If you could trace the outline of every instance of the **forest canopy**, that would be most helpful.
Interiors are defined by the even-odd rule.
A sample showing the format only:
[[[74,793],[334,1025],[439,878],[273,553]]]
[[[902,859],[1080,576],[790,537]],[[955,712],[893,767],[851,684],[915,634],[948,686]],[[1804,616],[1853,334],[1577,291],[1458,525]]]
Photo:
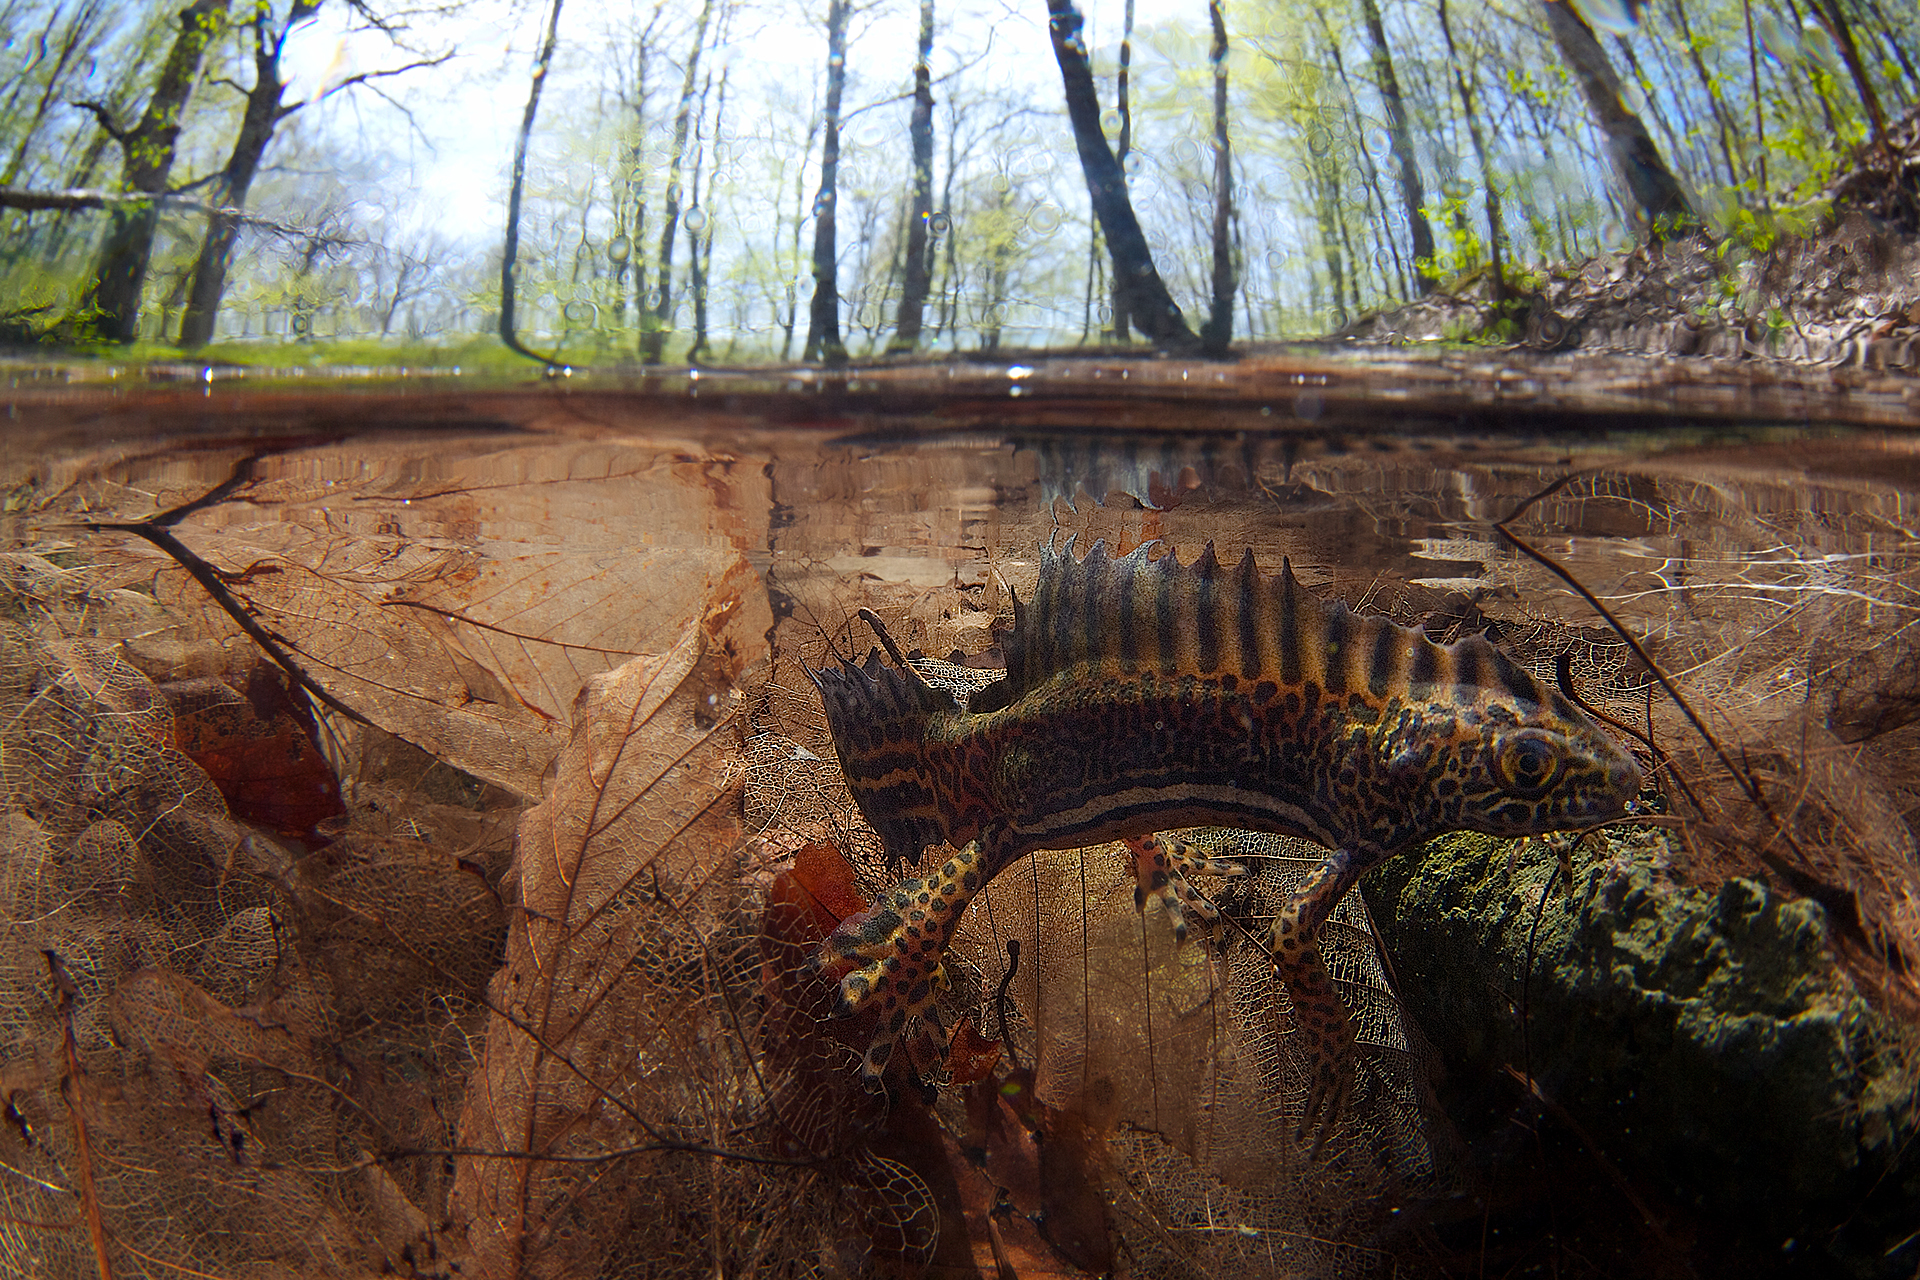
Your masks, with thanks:
[[[191,4],[0,0],[0,341],[201,352],[503,349],[560,361],[742,362],[1140,342],[1159,349],[1222,352],[1232,343],[1325,334],[1438,289],[1478,288],[1499,314],[1541,290],[1549,272],[1636,247],[1686,240],[1723,265],[1751,259],[1828,218],[1835,180],[1905,129],[1920,89],[1920,10],[1879,0],[1493,0],[1112,0],[991,6],[943,0],[667,0],[605,6],[472,0],[196,0]],[[1749,306],[1730,285],[1714,305]]]

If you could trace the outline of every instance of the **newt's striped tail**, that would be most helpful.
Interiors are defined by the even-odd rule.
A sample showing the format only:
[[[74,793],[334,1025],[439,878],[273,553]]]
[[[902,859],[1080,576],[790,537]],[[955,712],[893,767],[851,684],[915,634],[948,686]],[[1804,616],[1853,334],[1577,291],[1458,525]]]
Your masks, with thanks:
[[[821,695],[834,744],[850,789],[864,816],[882,841],[889,870],[901,862],[916,863],[925,847],[946,841],[948,833],[930,776],[923,747],[930,718],[938,714],[954,714],[959,708],[955,698],[932,687],[913,670],[885,665],[875,649],[861,666],[848,662],[807,674]]]

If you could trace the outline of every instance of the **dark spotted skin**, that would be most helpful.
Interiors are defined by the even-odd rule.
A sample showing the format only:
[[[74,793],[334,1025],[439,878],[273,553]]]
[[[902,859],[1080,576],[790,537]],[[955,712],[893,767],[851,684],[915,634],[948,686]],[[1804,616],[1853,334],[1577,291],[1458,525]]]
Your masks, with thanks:
[[[1330,849],[1328,860],[1279,912],[1263,941],[1287,984],[1315,1061],[1306,1118],[1324,1125],[1337,1116],[1353,1086],[1353,1032],[1316,947],[1326,917],[1363,871],[1396,850],[1452,829],[1518,837],[1613,818],[1640,789],[1637,763],[1582,712],[1478,636],[1444,646],[1380,618],[1358,617],[1301,589],[1288,566],[1275,578],[1259,573],[1249,554],[1228,571],[1207,551],[1190,566],[1139,551],[1114,559],[1097,542],[1084,561],[1044,548],[1039,585],[1006,639],[1007,679],[966,694],[872,657],[814,674],[852,793],[892,856],[911,860],[938,841],[963,851],[924,880],[905,880],[826,942],[822,962],[841,969],[840,1013],[878,1007],[882,1022],[862,1071],[877,1079],[906,1020],[928,1007],[945,982],[940,960],[964,907],[993,876],[1036,849],[1082,847],[1185,827],[1224,826],[1296,834]],[[1192,859],[1164,841],[1157,849],[1135,842],[1137,900],[1173,902],[1215,927],[1184,875]]]

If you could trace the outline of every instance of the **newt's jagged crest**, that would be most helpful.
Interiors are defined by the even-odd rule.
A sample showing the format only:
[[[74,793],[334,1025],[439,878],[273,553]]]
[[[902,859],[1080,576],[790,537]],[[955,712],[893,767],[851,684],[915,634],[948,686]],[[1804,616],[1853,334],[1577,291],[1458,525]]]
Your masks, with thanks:
[[[1260,572],[1249,548],[1230,570],[1217,559],[1211,542],[1186,566],[1173,554],[1149,560],[1150,543],[1115,558],[1097,541],[1082,560],[1074,558],[1071,541],[1061,553],[1043,546],[1039,579],[1031,603],[1015,602],[1016,627],[1006,640],[1008,701],[1016,701],[1061,672],[1112,664],[1124,671],[1207,677],[1229,674],[1244,682],[1271,681],[1282,689],[1311,684],[1331,694],[1362,693],[1378,700],[1401,691],[1429,695],[1437,685],[1493,683],[1516,703],[1530,709],[1551,706],[1555,695],[1480,636],[1469,637],[1445,646],[1383,617],[1355,615],[1338,599],[1323,601],[1300,586],[1287,559],[1276,576]]]
[[[1260,670],[1300,678],[1298,636],[1322,634],[1330,620],[1348,617],[1343,602],[1324,604],[1300,588],[1287,560],[1276,579],[1260,573],[1249,548],[1231,571],[1222,567],[1210,542],[1196,560],[1185,566],[1173,554],[1150,560],[1151,542],[1123,556],[1110,556],[1103,541],[1096,542],[1083,559],[1075,558],[1071,538],[1063,549],[1041,548],[1041,568],[1033,599],[1024,605],[1015,597],[1015,627],[1006,640],[1008,702],[1017,700],[1058,674],[1084,666],[1116,663],[1126,669],[1153,669],[1165,675],[1210,675],[1223,668],[1249,676]],[[1265,614],[1277,624],[1274,662],[1262,663],[1259,622]]]

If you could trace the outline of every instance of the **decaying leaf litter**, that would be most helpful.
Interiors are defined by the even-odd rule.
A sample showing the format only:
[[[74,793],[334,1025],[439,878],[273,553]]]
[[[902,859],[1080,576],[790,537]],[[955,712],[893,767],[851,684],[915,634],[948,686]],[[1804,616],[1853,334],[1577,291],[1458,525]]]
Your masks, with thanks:
[[[1389,1266],[1446,1268],[1447,1248],[1392,1232],[1393,1211],[1471,1183],[1432,1097],[1432,1057],[1398,1006],[1360,914],[1335,966],[1369,1029],[1368,1121],[1322,1169],[1288,1156],[1285,997],[1242,955],[1173,949],[1163,920],[1138,918],[1113,854],[1042,855],[976,909],[957,1001],[971,1035],[1005,1042],[955,1062],[961,1080],[933,1108],[908,1094],[883,1119],[850,1080],[858,1029],[820,1021],[806,961],[823,902],[844,913],[879,874],[796,668],[866,641],[845,624],[865,604],[932,653],[989,640],[1022,571],[1017,550],[978,588],[849,580],[831,567],[773,575],[791,610],[773,631],[740,548],[767,542],[748,521],[760,467],[587,460],[588,487],[655,473],[736,487],[695,524],[716,540],[677,589],[653,572],[645,591],[680,622],[547,644],[538,633],[570,615],[549,567],[612,551],[536,552],[481,566],[456,531],[431,556],[372,523],[316,540],[311,530],[215,530],[194,540],[323,678],[405,729],[410,706],[459,693],[420,734],[469,766],[459,776],[384,738],[330,746],[356,803],[324,849],[242,828],[210,779],[167,741],[168,683],[251,670],[255,656],[185,583],[147,595],[115,585],[151,577],[158,561],[142,551],[65,570],[31,555],[10,562],[26,741],[86,743],[19,785],[54,789],[10,817],[9,935],[26,1023],[4,1070],[37,1190],[10,1189],[20,1220],[59,1222],[60,1271],[91,1272],[91,1237],[72,1209],[66,1097],[88,1108],[97,1202],[119,1272],[154,1267],[137,1253],[223,1275],[260,1261],[333,1275],[409,1266],[433,1275],[457,1258],[484,1274],[842,1268],[1189,1273],[1196,1269],[1374,1274]],[[1745,558],[1721,583],[1628,580],[1614,605],[1657,636],[1656,604],[1684,603],[1668,641],[1698,644],[1730,733],[1756,667],[1819,651],[1830,661],[1803,678],[1844,697],[1841,748],[1899,732],[1902,617],[1898,563],[1864,577],[1817,555],[1819,529],[1774,530],[1795,555]],[[1899,778],[1883,777],[1879,810],[1836,802],[1886,766],[1873,751],[1826,751],[1828,778],[1788,750],[1772,766],[1802,811],[1869,823],[1895,844],[1876,858],[1808,874],[1879,872],[1851,887],[1866,922],[1897,928]],[[1604,635],[1531,620],[1491,598],[1480,609],[1545,654],[1573,639],[1619,699],[1646,708]],[[1776,590],[1862,612],[1741,635],[1737,593]],[[62,1090],[43,947],[73,972],[80,1088]],[[1595,488],[1577,500],[1684,522],[1730,495]],[[393,653],[437,652],[440,676],[398,685],[356,641],[410,628]],[[1406,588],[1391,605],[1425,622],[1459,601],[1443,588]],[[1287,868],[1277,855],[1236,910],[1250,918],[1285,891]],[[1172,511],[1133,526],[1191,548],[1206,520]],[[1684,827],[1704,859],[1739,842],[1715,831],[1746,813],[1729,799],[1725,817]],[[520,816],[519,866],[508,868],[505,830],[529,776],[549,800]],[[1353,481],[1330,460],[1303,474],[1328,494]],[[1688,627],[1724,606],[1726,640]],[[1041,530],[998,528],[996,545],[1017,548]],[[472,498],[410,479],[409,497]],[[1684,737],[1664,718],[1656,736],[1678,754]],[[536,623],[515,613],[534,597],[551,611]],[[1010,938],[1024,955],[1002,995]],[[571,581],[604,608],[590,569]],[[322,717],[336,740],[363,732]]]
[[[1763,206],[1767,233],[1751,237],[1690,234],[1521,273],[1504,304],[1496,302],[1489,272],[1481,268],[1414,302],[1364,315],[1339,332],[1344,339],[1397,346],[1480,336],[1538,351],[1629,352],[1658,359],[1713,360],[1798,369],[1813,367],[1911,371],[1920,361],[1920,218],[1920,110],[1910,109],[1877,145],[1863,146],[1814,201]]]

